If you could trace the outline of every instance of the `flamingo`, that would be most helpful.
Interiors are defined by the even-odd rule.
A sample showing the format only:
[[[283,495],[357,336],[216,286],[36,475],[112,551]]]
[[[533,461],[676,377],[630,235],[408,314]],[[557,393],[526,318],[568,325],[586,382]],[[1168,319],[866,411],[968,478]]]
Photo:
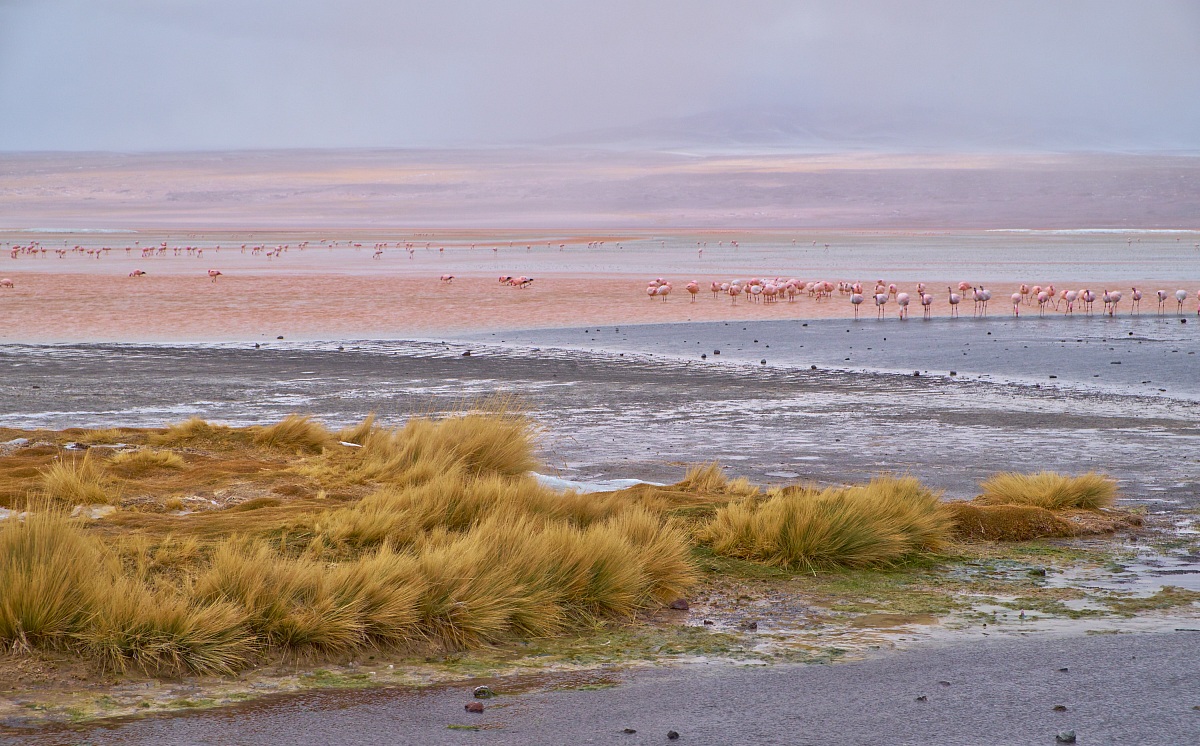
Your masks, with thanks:
[[[715,300],[723,290],[722,285],[716,281],[712,281],[710,284],[710,289],[713,295]]]
[[[1066,303],[1066,313],[1073,313],[1074,304],[1079,296],[1079,292],[1074,290],[1063,291],[1063,299]]]
[[[1177,301],[1178,313],[1182,315],[1183,309],[1183,304],[1186,299],[1188,295],[1187,291],[1182,289],[1176,290],[1175,296]]]
[[[9,278],[2,278],[0,281],[0,288],[14,288],[14,282]]]
[[[1029,285],[1022,283],[1019,288],[1018,293],[1020,297],[1020,302],[1024,303],[1025,297],[1029,295],[1031,291]]]
[[[1110,317],[1114,315],[1117,305],[1123,297],[1119,291],[1108,291],[1105,289],[1102,296],[1105,308]]]
[[[672,289],[672,287],[668,281],[657,288],[657,295],[661,296],[663,301],[665,302]]]
[[[984,301],[983,296],[983,287],[971,288],[975,307],[974,315],[980,315],[980,310]]]
[[[447,284],[452,283],[456,276],[449,274],[444,274],[440,276],[440,281]]]
[[[1136,312],[1140,315],[1140,302],[1143,296],[1142,292],[1135,287],[1131,288],[1131,316]]]
[[[973,287],[971,283],[963,281],[958,284],[958,288],[960,292],[964,293],[968,290],[971,290]]]
[[[498,280],[500,284],[512,284],[513,276],[499,276]]]
[[[899,316],[902,320],[907,318],[908,310],[908,306],[910,302],[910,297],[908,293],[902,293],[904,292],[896,294],[896,301],[900,307],[899,312]]]
[[[211,281],[215,283],[217,277],[222,275],[221,271],[214,269],[209,269],[207,272],[208,276],[213,280]]]
[[[860,293],[855,293],[850,296],[850,301],[853,305],[854,311],[854,318],[859,319],[859,307],[864,301],[864,296]]]
[[[1080,294],[1080,298],[1084,304],[1086,312],[1090,315],[1092,311],[1092,306],[1097,295],[1089,289],[1083,289]]]
[[[1011,294],[1011,299],[1013,307],[1013,313],[1014,317],[1019,317],[1019,307],[1023,301],[1023,297],[1020,292]]]
[[[693,280],[688,283],[685,287],[691,298],[691,302],[696,302],[696,297],[699,291],[699,286],[697,282]]]
[[[1160,289],[1156,293],[1158,301],[1158,307],[1159,315],[1163,315],[1165,311],[1165,304],[1168,297],[1168,292]]]
[[[889,298],[888,294],[884,293],[878,293],[874,296],[874,300],[877,307],[877,318],[882,318],[884,314],[884,308]]]
[[[991,299],[992,295],[991,291],[986,289],[981,286],[980,288],[982,300],[982,307],[983,315],[986,316],[988,303]]]
[[[888,294],[893,298],[897,297],[898,287],[894,284],[888,284]]]
[[[141,277],[147,273],[140,269],[136,269],[129,273],[129,277]]]
[[[948,301],[951,307],[951,316],[956,318],[959,314],[958,307],[962,299],[962,296],[953,292],[952,288],[948,286],[948,290],[949,296]]]
[[[736,300],[737,296],[741,294],[742,290],[741,286],[736,283],[731,283],[728,288],[728,292],[731,298],[731,304],[736,305]]]
[[[1038,292],[1037,298],[1039,309],[1039,315],[1044,317],[1045,306],[1049,300],[1050,296],[1045,290]]]
[[[931,315],[931,308],[933,301],[933,295],[926,293],[921,293],[921,304],[923,307],[923,318],[929,319]]]

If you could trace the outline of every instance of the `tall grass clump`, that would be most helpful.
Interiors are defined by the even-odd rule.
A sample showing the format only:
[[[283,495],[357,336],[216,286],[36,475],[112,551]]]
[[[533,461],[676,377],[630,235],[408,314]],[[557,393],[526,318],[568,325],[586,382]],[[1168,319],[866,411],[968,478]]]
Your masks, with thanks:
[[[149,439],[150,444],[169,447],[208,445],[219,445],[237,442],[247,442],[247,434],[232,427],[210,423],[197,415],[182,422],[170,425],[164,432],[151,435]]]
[[[376,420],[376,415],[372,412],[365,417],[362,421],[355,425],[341,429],[337,432],[336,436],[339,441],[362,445],[369,435],[377,429]]]
[[[35,506],[22,520],[12,517],[0,524],[0,644],[11,647],[62,648],[72,640],[71,635],[90,617],[103,584],[104,577],[100,553],[94,541],[84,536],[77,526],[65,513],[43,504]]]
[[[680,490],[700,494],[719,494],[749,497],[758,493],[759,489],[744,478],[729,480],[724,473],[723,469],[719,463],[715,462],[691,465],[686,473],[684,479],[674,486]]]
[[[413,482],[426,480],[455,467],[480,475],[519,476],[535,468],[533,425],[526,417],[508,410],[460,415],[435,421],[427,418],[412,418],[403,427],[393,430],[376,428],[363,437],[364,459],[362,469],[365,477],[373,480]]]
[[[788,569],[802,568],[886,566],[918,553],[936,550],[949,536],[953,523],[941,507],[938,495],[921,486],[915,478],[878,477],[865,485],[822,490],[798,489],[779,491],[764,500],[742,500],[721,508],[699,534],[717,554],[758,561]]]
[[[170,470],[180,470],[186,468],[186,463],[180,455],[171,451],[138,449],[133,451],[124,451],[113,456],[108,463],[110,469],[125,477],[137,477],[157,471]]]
[[[106,484],[106,476],[102,467],[88,450],[81,458],[62,458],[41,471],[43,487],[46,494],[50,499],[71,504],[106,504],[112,500]]]
[[[1072,476],[1050,471],[1042,471],[1030,474],[1007,472],[996,474],[981,484],[982,495],[978,499],[979,503],[995,505],[1030,505],[1053,510],[1073,509],[1094,510],[1113,506],[1117,496],[1117,483],[1107,476],[1094,472]]]
[[[334,442],[334,436],[329,430],[310,416],[291,414],[276,424],[255,429],[252,440],[257,444],[263,446],[300,452],[317,453]]]

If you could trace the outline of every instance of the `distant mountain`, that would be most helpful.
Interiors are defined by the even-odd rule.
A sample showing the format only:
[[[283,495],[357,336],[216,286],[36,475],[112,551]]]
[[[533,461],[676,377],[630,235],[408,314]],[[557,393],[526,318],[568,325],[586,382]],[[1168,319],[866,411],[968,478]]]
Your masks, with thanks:
[[[1156,152],[1190,154],[1200,153],[1200,132],[1183,123],[1157,122],[1146,132],[1125,122],[1079,117],[1042,118],[1031,124],[1016,116],[1012,121],[954,120],[930,111],[910,109],[881,112],[875,109],[812,109],[757,108],[724,108],[686,116],[653,119],[624,126],[575,132],[541,140],[535,144],[623,149],[693,149],[705,151],[780,150],[803,152],[875,151],[1074,152]]]

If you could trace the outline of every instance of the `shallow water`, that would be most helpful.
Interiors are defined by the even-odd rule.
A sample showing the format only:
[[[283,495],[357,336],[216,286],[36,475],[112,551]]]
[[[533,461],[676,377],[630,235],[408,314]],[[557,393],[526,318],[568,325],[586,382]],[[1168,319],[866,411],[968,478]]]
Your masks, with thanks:
[[[374,410],[384,422],[397,423],[414,414],[450,410],[495,393],[516,395],[541,428],[541,452],[549,475],[580,481],[612,479],[678,480],[688,463],[715,460],[759,483],[857,481],[882,472],[909,472],[952,496],[970,497],[985,477],[1002,470],[1106,471],[1118,479],[1125,499],[1172,511],[1200,504],[1200,392],[1190,372],[1200,341],[1167,322],[1100,321],[1112,336],[1083,335],[1072,321],[1046,322],[1043,335],[1028,334],[1023,323],[963,322],[838,322],[670,325],[499,333],[452,341],[300,343],[153,346],[123,345],[10,346],[0,349],[0,423],[15,427],[158,426],[194,415],[238,425],[272,422],[291,412],[310,412],[334,427],[350,424]],[[875,366],[868,370],[853,365],[860,349]],[[916,355],[924,365],[918,378],[908,368]],[[1032,370],[1059,370],[1057,380]],[[1140,323],[1134,338],[1120,333]],[[967,343],[981,352],[963,357]]]

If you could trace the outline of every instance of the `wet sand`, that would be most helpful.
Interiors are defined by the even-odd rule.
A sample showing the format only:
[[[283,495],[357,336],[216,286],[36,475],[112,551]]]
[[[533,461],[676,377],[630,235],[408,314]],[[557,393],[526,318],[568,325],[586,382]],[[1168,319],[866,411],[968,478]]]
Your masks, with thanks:
[[[666,743],[669,729],[680,733],[678,743],[997,745],[1054,743],[1057,732],[1075,730],[1080,744],[1190,744],[1200,739],[1200,682],[1195,675],[1200,656],[1195,630],[1163,633],[981,641],[927,647],[845,664],[742,668],[698,665],[610,674],[618,686],[591,691],[556,690],[553,679],[536,682],[531,692],[519,681],[492,682],[501,696],[487,701],[484,714],[465,714],[471,686],[418,690],[334,691],[283,697],[209,712],[7,734],[8,742],[43,746],[62,743],[127,745],[144,744],[404,744]],[[449,728],[462,725],[480,728],[473,732]]]

